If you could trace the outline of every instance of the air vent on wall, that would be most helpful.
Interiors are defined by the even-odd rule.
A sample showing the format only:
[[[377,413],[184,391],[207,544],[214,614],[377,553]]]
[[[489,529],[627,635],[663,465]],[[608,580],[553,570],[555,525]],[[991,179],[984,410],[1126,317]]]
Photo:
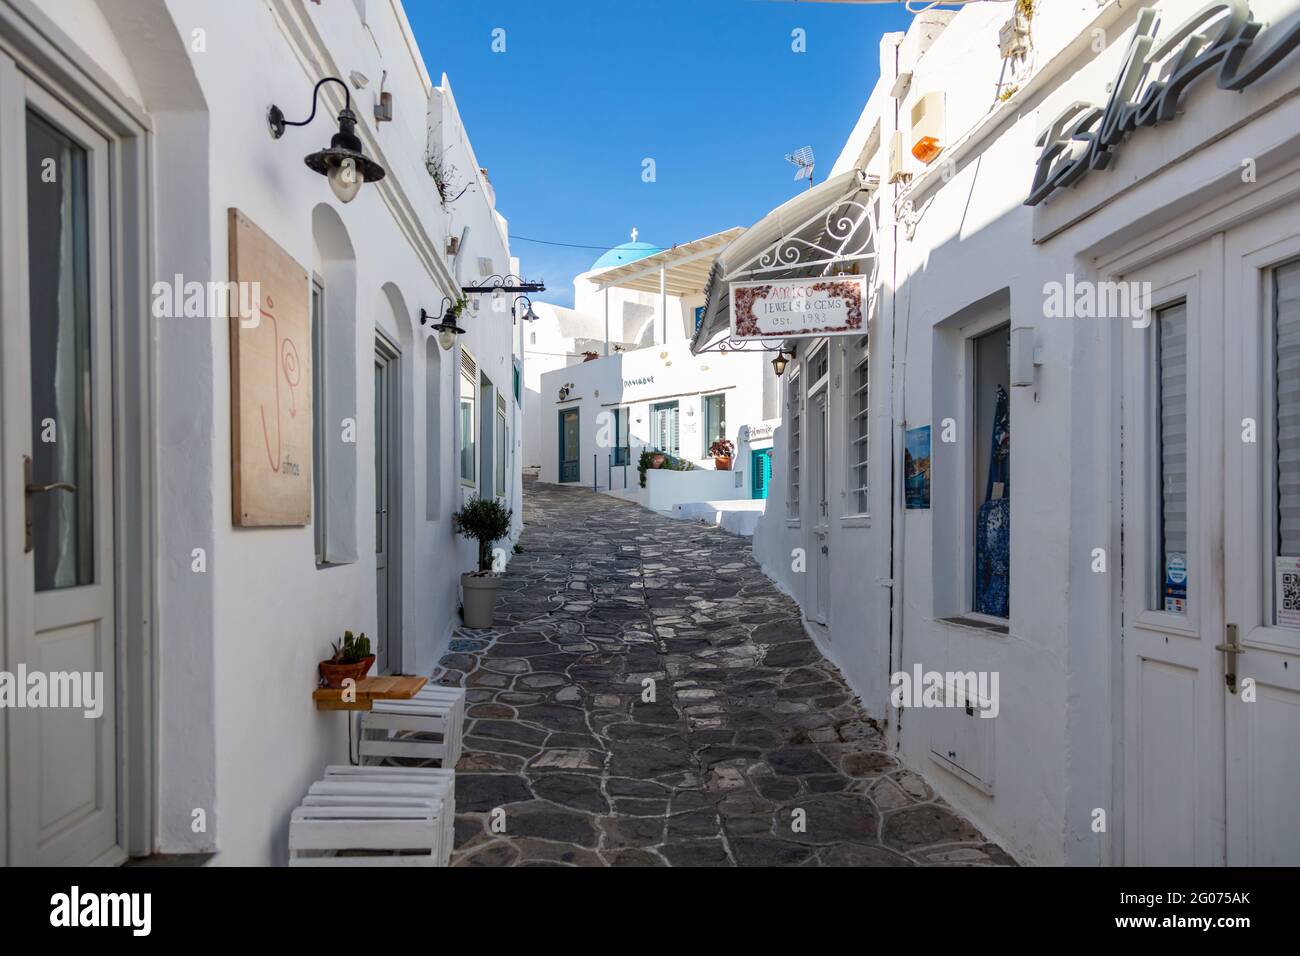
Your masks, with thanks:
[[[461,353],[461,366],[462,372],[472,380],[477,381],[477,365],[472,355],[467,351],[462,348]]]

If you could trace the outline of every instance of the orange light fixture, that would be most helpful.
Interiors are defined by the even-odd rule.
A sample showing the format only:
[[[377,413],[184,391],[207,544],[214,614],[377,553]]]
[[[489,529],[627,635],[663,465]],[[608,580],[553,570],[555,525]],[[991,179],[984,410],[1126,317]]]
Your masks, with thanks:
[[[912,147],[911,151],[913,156],[923,163],[930,164],[942,151],[942,147],[936,137],[930,136],[922,136]]]

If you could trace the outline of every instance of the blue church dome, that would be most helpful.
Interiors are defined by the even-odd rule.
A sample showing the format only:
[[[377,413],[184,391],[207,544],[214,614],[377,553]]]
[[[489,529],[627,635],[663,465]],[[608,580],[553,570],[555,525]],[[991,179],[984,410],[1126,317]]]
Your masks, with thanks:
[[[628,264],[647,257],[661,251],[660,247],[641,241],[632,241],[620,245],[606,251],[592,265],[591,270],[595,270]]]

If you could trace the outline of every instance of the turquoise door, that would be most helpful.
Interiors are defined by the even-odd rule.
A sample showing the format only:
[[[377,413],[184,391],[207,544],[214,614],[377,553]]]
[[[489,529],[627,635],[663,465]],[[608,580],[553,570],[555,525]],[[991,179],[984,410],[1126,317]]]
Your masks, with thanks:
[[[768,495],[768,489],[771,473],[771,448],[751,451],[751,486],[752,490],[751,497],[755,499],[766,499]]]

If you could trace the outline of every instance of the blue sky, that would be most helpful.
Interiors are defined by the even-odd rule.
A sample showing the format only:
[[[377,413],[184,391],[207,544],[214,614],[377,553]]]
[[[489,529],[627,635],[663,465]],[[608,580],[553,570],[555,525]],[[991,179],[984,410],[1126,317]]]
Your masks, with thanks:
[[[805,145],[815,149],[819,182],[829,171],[877,79],[880,34],[905,29],[910,17],[899,4],[881,6],[748,0],[406,0],[407,13],[432,78],[447,72],[479,161],[488,169],[512,236],[608,247],[627,241],[634,225],[640,240],[667,247],[736,225],[746,226],[805,186],[783,156]],[[525,276],[545,278],[549,291],[537,299],[571,305],[573,276],[589,268],[601,250],[547,245],[511,239]],[[792,30],[805,30],[806,53],[792,52]],[[654,159],[656,182],[642,182],[642,162]],[[505,29],[505,53],[492,52],[495,28]]]

